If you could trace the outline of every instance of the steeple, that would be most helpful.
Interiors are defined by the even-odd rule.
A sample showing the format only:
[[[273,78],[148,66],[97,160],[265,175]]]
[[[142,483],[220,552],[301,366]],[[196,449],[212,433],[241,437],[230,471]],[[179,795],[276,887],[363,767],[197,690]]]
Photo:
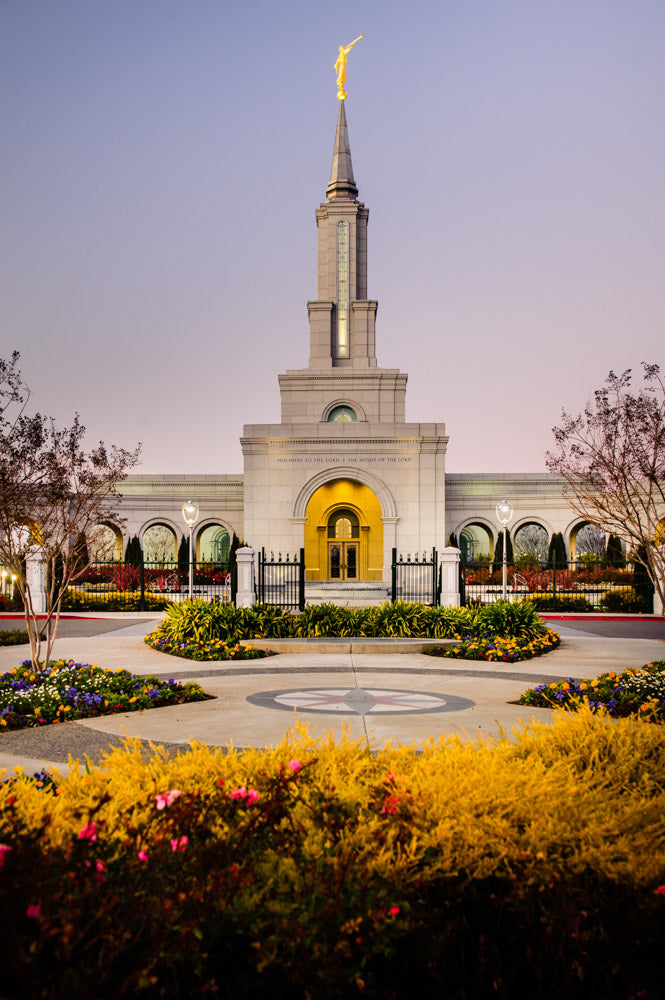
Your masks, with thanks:
[[[346,200],[357,201],[358,190],[354,179],[345,109],[345,101],[340,100],[330,180],[326,191],[327,201],[340,200]]]
[[[318,265],[317,300],[308,303],[310,326],[310,369],[345,368],[376,368],[374,328],[377,302],[367,299],[367,237],[368,209],[357,199],[358,191],[353,174],[344,102],[340,100],[330,181],[327,188],[327,199],[316,212],[318,241],[317,253]]]

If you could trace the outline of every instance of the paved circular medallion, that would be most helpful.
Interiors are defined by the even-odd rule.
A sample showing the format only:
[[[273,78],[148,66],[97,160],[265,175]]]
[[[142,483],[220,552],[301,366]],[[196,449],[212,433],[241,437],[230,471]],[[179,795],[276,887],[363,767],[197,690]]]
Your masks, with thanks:
[[[387,689],[342,687],[338,688],[305,688],[258,692],[247,697],[248,702],[261,707],[289,711],[296,709],[300,712],[313,713],[338,713],[364,715],[397,714],[418,714],[467,710],[476,704],[465,698],[433,693]]]

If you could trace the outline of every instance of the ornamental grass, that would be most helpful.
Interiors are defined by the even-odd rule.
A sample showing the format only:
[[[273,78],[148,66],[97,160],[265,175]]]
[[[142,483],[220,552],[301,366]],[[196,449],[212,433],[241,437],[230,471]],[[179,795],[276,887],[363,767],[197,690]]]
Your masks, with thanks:
[[[147,759],[136,740],[108,754],[99,767],[74,768],[51,783],[19,777],[0,787],[0,918],[3,928],[2,995],[10,998],[124,997],[323,998],[500,997],[633,998],[660,996],[665,925],[665,746],[658,728],[629,719],[613,722],[586,709],[556,714],[552,725],[529,724],[509,737],[473,742],[450,736],[416,746],[368,750],[366,742],[315,736],[301,726],[273,750],[219,751],[198,745],[173,757],[157,748]]]
[[[136,676],[123,669],[113,671],[101,668],[96,665],[80,664],[65,659],[51,662],[39,671],[33,671],[31,661],[27,660],[14,669],[0,676],[0,727],[7,730],[75,720],[120,712],[129,712],[192,701],[204,700],[208,698],[197,683],[189,682],[182,684],[173,679],[165,680],[152,676]]]
[[[652,721],[665,722],[665,660],[651,662],[638,669],[630,668],[618,674],[613,671],[605,673],[594,679],[578,680],[571,678],[538,686],[525,692],[520,698],[519,704],[543,707],[560,707],[575,711],[586,705],[593,711],[603,711],[614,717],[624,717],[637,712]]]
[[[159,641],[163,640],[174,647],[193,642],[201,644],[218,640],[232,644],[257,638],[369,637],[456,638],[461,639],[486,633],[498,636],[533,639],[544,634],[548,630],[531,602],[498,602],[488,606],[446,607],[433,607],[412,603],[398,602],[363,608],[348,608],[330,604],[311,605],[298,615],[274,606],[257,606],[250,608],[239,608],[198,599],[170,604],[160,625],[146,640],[156,648]]]

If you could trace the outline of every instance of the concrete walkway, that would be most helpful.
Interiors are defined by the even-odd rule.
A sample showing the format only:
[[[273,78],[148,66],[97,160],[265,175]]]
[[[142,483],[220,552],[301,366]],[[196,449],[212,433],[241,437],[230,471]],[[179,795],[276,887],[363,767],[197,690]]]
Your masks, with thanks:
[[[493,736],[533,719],[547,722],[553,713],[546,709],[530,709],[513,704],[527,687],[567,677],[591,678],[608,669],[619,671],[665,657],[665,627],[638,630],[655,637],[613,637],[610,626],[599,629],[599,620],[549,622],[562,635],[562,647],[542,657],[513,665],[437,658],[418,652],[397,652],[405,647],[387,640],[381,652],[362,652],[356,646],[345,652],[288,652],[257,661],[240,661],[226,664],[196,663],[158,653],[143,643],[143,636],[154,627],[155,619],[133,615],[122,624],[116,617],[100,632],[100,618],[68,628],[55,643],[54,655],[115,669],[123,667],[137,674],[196,680],[214,700],[0,734],[0,767],[11,773],[18,765],[30,773],[45,767],[66,771],[68,758],[98,762],[109,747],[121,745],[124,736],[155,742],[175,752],[185,750],[193,740],[214,746],[259,747],[277,744],[298,719],[317,731],[365,739],[372,748],[394,741],[407,744],[452,733],[470,737]],[[0,673],[13,668],[26,657],[27,646],[0,648]],[[325,711],[311,711],[311,704],[324,702]],[[289,707],[294,701],[302,707],[297,712]]]

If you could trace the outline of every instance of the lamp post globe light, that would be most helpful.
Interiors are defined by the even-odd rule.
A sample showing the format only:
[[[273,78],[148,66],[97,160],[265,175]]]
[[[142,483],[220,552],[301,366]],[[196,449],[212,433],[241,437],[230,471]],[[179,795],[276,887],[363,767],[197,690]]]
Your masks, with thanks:
[[[190,601],[193,595],[193,549],[192,536],[193,528],[199,516],[199,507],[190,500],[182,508],[183,519],[189,528],[189,583],[188,594]]]
[[[506,500],[504,500],[496,506],[496,511],[497,517],[503,528],[503,553],[502,576],[502,596],[504,601],[507,600],[507,525],[512,517],[513,513],[513,506]]]

